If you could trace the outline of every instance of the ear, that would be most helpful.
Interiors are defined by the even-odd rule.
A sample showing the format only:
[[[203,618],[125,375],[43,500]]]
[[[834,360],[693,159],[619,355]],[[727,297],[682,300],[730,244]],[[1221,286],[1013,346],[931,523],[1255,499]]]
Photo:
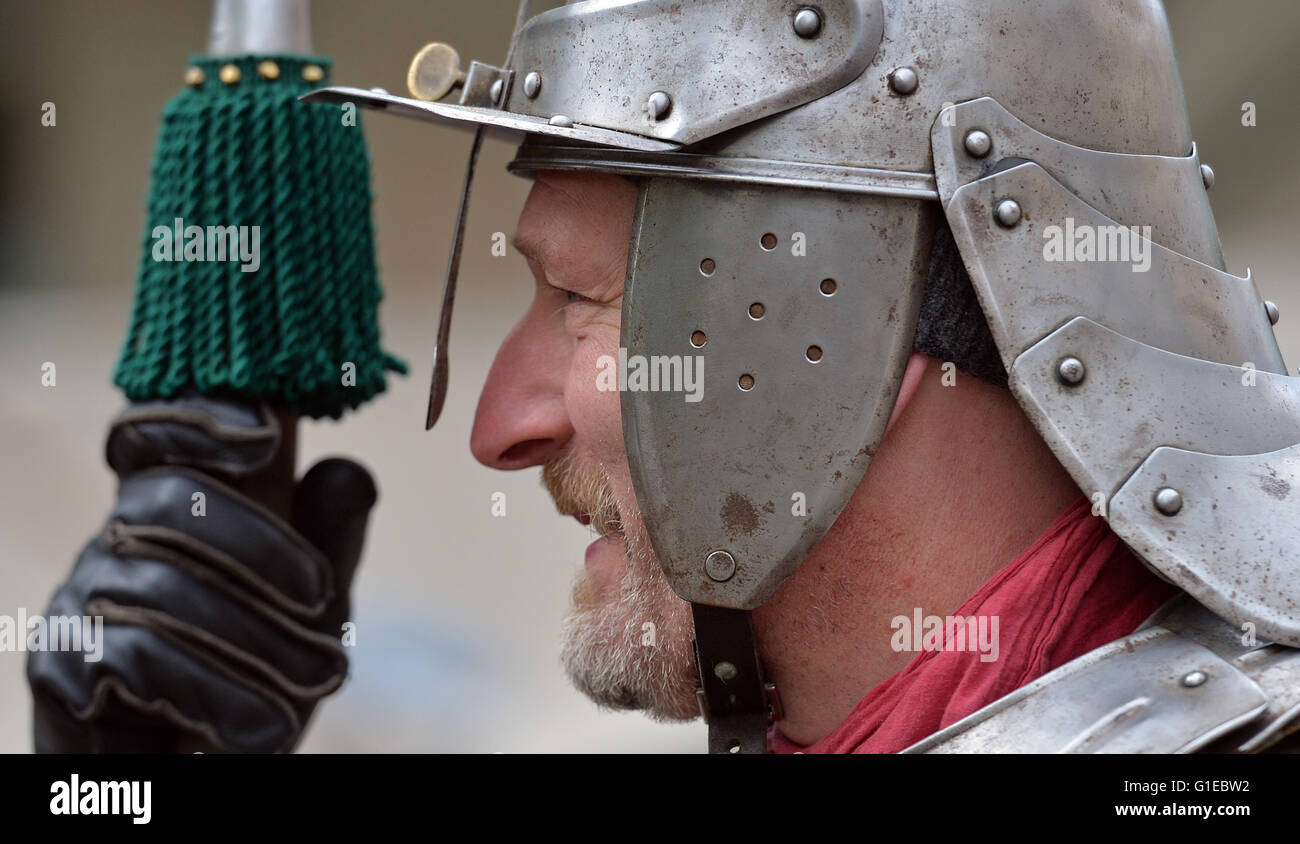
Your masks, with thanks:
[[[920,384],[931,359],[928,355],[914,351],[909,358],[892,412],[886,427],[884,436],[888,435],[889,431],[910,401]]]

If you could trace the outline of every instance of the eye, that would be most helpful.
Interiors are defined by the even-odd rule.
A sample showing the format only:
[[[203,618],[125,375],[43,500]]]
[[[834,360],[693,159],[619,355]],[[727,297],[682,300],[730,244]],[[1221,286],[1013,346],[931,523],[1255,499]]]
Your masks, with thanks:
[[[566,306],[583,302],[590,302],[594,300],[573,291],[557,287],[550,285],[554,291],[564,298]]]

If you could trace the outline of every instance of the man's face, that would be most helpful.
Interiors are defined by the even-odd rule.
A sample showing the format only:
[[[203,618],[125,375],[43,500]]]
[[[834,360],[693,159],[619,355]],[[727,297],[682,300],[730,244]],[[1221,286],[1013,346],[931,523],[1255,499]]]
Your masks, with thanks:
[[[542,465],[544,482],[561,512],[592,526],[601,536],[589,548],[573,589],[573,609],[564,624],[563,662],[573,683],[596,702],[612,707],[642,709],[661,719],[688,719],[698,715],[695,693],[697,679],[690,639],[693,629],[689,605],[673,593],[658,564],[636,504],[622,436],[620,393],[597,389],[598,359],[605,354],[617,360],[626,260],[638,189],[630,181],[604,174],[540,172],[518,222],[515,245],[526,258],[537,284],[533,305],[501,345],[478,404],[470,450],[484,465],[507,470]]]

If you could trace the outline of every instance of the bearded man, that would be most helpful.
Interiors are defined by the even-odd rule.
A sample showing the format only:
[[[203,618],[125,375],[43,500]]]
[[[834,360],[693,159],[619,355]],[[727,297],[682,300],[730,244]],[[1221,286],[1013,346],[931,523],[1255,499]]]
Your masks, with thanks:
[[[883,441],[844,511],[804,564],[754,615],[755,633],[767,675],[779,691],[783,714],[773,738],[778,747],[814,746],[816,750],[898,751],[1047,671],[1135,629],[1175,591],[1141,566],[1103,522],[1036,433],[1008,391],[966,374],[946,379],[941,359],[917,351],[910,357]],[[470,448],[481,463],[506,471],[538,466],[560,512],[593,525],[601,537],[589,547],[574,589],[574,608],[565,625],[564,663],[575,686],[600,704],[677,720],[699,717],[690,605],[673,592],[660,567],[636,502],[622,434],[619,393],[597,389],[598,358],[618,352],[626,259],[637,195],[636,184],[613,175],[541,171],[519,220],[515,242],[537,280],[533,305],[502,344],[479,402]],[[982,662],[978,651],[895,651],[890,621],[915,607],[925,616],[976,615],[996,606],[1003,642],[998,661]],[[642,645],[644,624],[655,625],[654,647]]]

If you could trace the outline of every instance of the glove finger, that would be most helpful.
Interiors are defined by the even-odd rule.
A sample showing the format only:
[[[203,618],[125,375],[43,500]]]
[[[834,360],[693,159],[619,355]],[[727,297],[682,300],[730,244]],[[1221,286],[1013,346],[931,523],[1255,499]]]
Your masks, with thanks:
[[[338,601],[331,609],[327,623],[331,626],[347,619],[350,589],[363,547],[369,515],[378,498],[378,491],[371,474],[359,464],[346,458],[327,458],[314,465],[299,482],[295,490],[292,521],[302,535],[330,561]]]
[[[337,639],[307,628],[261,602],[235,592],[205,566],[165,548],[156,548],[157,558],[113,554],[99,540],[85,550],[67,587],[73,605],[92,615],[104,615],[107,620],[158,628],[226,663],[232,671],[255,677],[294,700],[316,700],[339,686],[346,675],[347,659]],[[99,604],[112,605],[101,611]]]
[[[88,661],[85,654],[69,651],[33,651],[28,658],[28,680],[38,701],[59,707],[67,720],[88,726],[91,733],[112,734],[115,730],[114,702],[168,726],[167,732],[178,731],[202,736],[218,748],[234,752],[281,752],[291,748],[302,728],[302,715],[276,693],[227,674],[220,665],[209,664],[173,639],[152,629],[126,624],[113,624],[104,626],[104,646],[99,661]]]
[[[309,619],[318,618],[335,596],[333,567],[329,560],[295,529],[260,504],[212,478],[187,468],[149,468],[121,482],[118,501],[108,521],[117,523],[114,539],[129,551],[135,543],[169,547],[222,573],[231,581],[285,611]]]
[[[65,641],[57,651],[52,637],[45,648],[31,650],[27,666],[28,679],[44,726],[62,727],[56,740],[37,743],[61,745],[64,749],[122,749],[125,733],[153,735],[140,749],[154,748],[179,732],[201,736],[218,748],[237,751],[270,752],[287,749],[298,736],[306,716],[280,694],[253,678],[243,677],[165,632],[99,618],[92,624],[86,616],[94,616],[84,597],[94,576],[93,559],[84,554],[72,579],[55,594],[46,617],[68,619],[83,616],[81,650],[69,650]],[[88,736],[93,742],[89,748],[83,742]],[[128,718],[123,711],[137,713]]]
[[[257,472],[271,463],[281,443],[282,434],[278,420],[266,405],[216,398],[191,393],[172,399],[134,402],[113,421],[106,444],[106,459],[120,478],[149,467],[163,465],[183,465],[218,472],[236,479]]]
[[[37,754],[137,754],[144,753],[163,754],[177,752],[179,748],[201,741],[196,735],[187,741],[182,737],[191,735],[172,723],[124,704],[118,696],[110,693],[99,713],[96,724],[74,718],[62,702],[43,691],[33,691],[34,708],[33,715],[34,748]],[[203,741],[201,747],[205,752],[220,750],[210,741]]]

